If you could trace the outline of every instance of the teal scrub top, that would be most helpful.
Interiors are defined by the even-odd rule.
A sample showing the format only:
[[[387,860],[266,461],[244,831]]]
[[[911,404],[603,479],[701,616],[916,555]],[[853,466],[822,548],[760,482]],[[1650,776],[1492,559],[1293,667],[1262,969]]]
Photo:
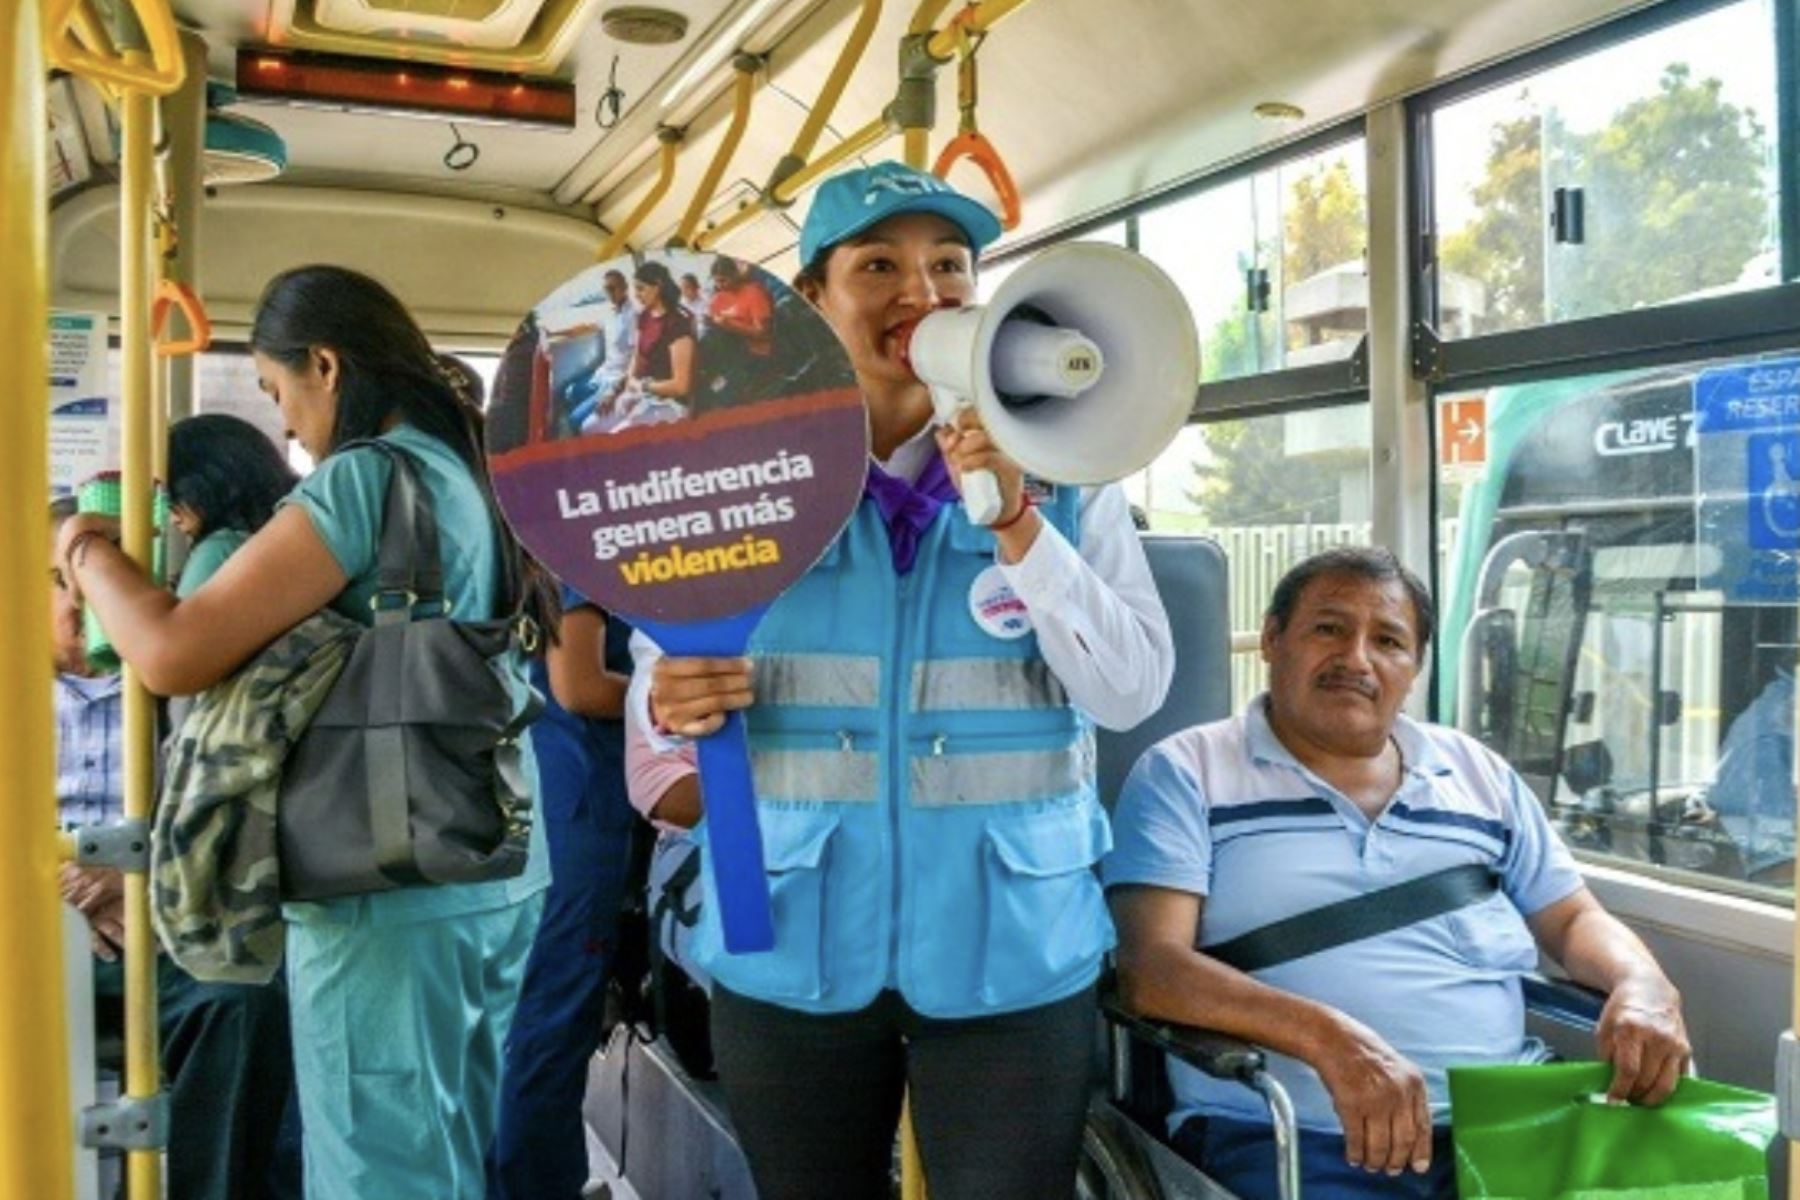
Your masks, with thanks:
[[[176,591],[178,597],[184,599],[190,596],[212,577],[230,556],[248,540],[248,534],[236,529],[221,529],[210,532],[191,548],[178,581]]]
[[[329,455],[282,503],[300,506],[350,582],[331,607],[364,624],[371,623],[370,599],[377,589],[377,552],[391,463],[380,451],[366,448]],[[471,471],[447,444],[403,423],[381,437],[411,453],[430,494],[438,524],[446,593],[453,617],[478,621],[495,616],[498,549],[490,512]],[[458,916],[518,904],[548,887],[550,871],[541,818],[533,822],[527,867],[517,878],[479,883],[414,887],[329,901],[289,903],[283,907],[287,920],[314,923],[394,924]],[[525,739],[524,765],[535,797],[538,793],[536,762]],[[522,692],[528,685],[522,660],[515,677]]]

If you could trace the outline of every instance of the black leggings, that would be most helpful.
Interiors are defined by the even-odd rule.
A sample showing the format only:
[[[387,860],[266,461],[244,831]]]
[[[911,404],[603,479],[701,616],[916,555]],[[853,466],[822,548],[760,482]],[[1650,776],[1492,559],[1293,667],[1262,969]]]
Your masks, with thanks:
[[[1096,999],[1093,987],[1047,1006],[994,1016],[951,1020],[921,1017],[894,992],[884,991],[870,1007],[846,1014],[812,1015],[745,998],[715,986],[712,1003],[713,1044],[728,1106],[762,1200],[887,1200],[895,1132],[905,1089],[910,1088],[913,1120],[931,1200],[1058,1200],[1072,1196],[1095,1060]]]

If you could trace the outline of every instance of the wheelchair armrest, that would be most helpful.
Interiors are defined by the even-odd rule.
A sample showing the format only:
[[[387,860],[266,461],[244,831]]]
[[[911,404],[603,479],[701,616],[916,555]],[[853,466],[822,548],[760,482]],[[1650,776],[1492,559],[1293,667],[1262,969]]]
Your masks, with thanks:
[[[1534,972],[1528,972],[1521,977],[1527,1010],[1531,1013],[1580,1030],[1592,1031],[1597,1025],[1608,997],[1605,993],[1567,979],[1556,979]]]
[[[1101,998],[1102,1011],[1107,1020],[1154,1047],[1167,1053],[1215,1078],[1256,1086],[1255,1081],[1265,1068],[1264,1053],[1255,1045],[1227,1035],[1141,1016],[1131,1012],[1111,993]]]

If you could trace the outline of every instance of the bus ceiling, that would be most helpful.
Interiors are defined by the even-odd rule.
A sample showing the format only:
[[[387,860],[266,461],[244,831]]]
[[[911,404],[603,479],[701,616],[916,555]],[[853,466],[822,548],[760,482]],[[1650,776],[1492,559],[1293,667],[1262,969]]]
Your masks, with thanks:
[[[755,198],[801,132],[855,26],[870,23],[867,0],[666,0],[667,16],[650,21],[607,0],[537,0],[517,5],[441,0],[412,4],[335,0],[176,0],[179,23],[205,31],[209,75],[230,82],[241,50],[264,46],[457,66],[575,84],[574,130],[459,124],[458,134],[406,117],[265,103],[252,112],[285,143],[287,171],[279,184],[464,196],[565,213],[612,228],[645,203],[662,174],[658,128],[686,131],[672,180],[645,213],[633,245],[661,244],[674,236],[732,123],[735,50],[763,55],[751,118],[704,214],[702,229]],[[1377,105],[1635,8],[1629,0],[1578,0],[1556,5],[1427,0],[1398,8],[1347,0],[1271,5],[1168,4],[1162,0],[1033,0],[1012,8],[983,51],[981,129],[1004,155],[1024,199],[1015,241],[1033,238],[1344,120]],[[871,36],[815,150],[828,154],[844,134],[877,119],[896,92],[900,40],[924,12],[941,28],[958,7],[940,0],[875,2]],[[772,211],[743,229],[724,250],[756,259],[779,258],[795,238],[789,215]],[[956,134],[956,70],[939,71],[932,156]],[[114,157],[97,107],[73,99],[101,177]],[[445,156],[461,140],[479,147],[478,160],[458,171]],[[958,167],[958,182],[997,204],[976,169]],[[868,152],[898,158],[897,140]]]

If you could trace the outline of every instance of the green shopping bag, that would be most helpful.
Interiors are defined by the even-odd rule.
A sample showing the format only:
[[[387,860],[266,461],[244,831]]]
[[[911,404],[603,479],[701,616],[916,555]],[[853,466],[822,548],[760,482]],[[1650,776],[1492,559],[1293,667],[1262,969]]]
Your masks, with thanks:
[[[1673,1096],[1658,1108],[1607,1103],[1604,1095],[1613,1071],[1609,1064],[1577,1062],[1540,1065],[1452,1068],[1449,1078],[1459,1194],[1465,1200],[1760,1200],[1768,1197],[1767,1150],[1777,1130],[1774,1098],[1770,1095],[1695,1078],[1683,1078]]]

